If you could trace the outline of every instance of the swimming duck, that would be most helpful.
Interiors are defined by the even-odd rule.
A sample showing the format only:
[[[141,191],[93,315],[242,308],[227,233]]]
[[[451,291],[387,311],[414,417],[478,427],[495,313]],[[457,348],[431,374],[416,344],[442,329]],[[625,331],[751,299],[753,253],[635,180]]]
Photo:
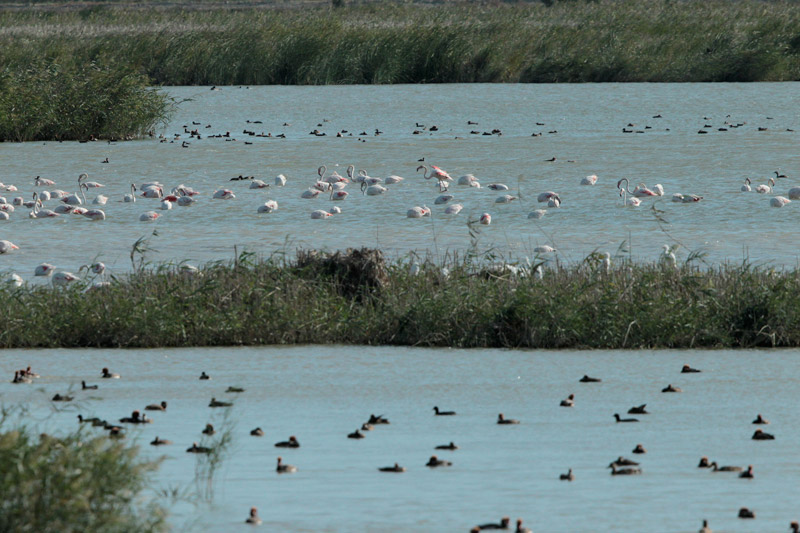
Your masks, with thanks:
[[[800,533],[800,524],[796,521],[792,521],[790,524],[790,528],[792,533]]]
[[[476,526],[481,530],[507,529],[509,528],[510,518],[508,517],[503,517],[499,523],[489,523]]]
[[[24,374],[24,375],[30,378],[37,378],[41,377],[39,374],[32,371],[31,366],[27,366],[27,368],[23,371],[20,372]]]
[[[713,532],[708,525],[708,521],[704,519],[702,528],[700,529],[698,533],[713,533]]]
[[[159,404],[151,404],[145,407],[146,410],[157,411],[166,411],[167,407],[167,401],[163,401]]]
[[[739,474],[740,479],[741,478],[745,478],[750,479],[754,478],[753,470],[753,466],[749,465],[747,470]]]
[[[752,423],[755,424],[768,424],[771,423],[767,420],[763,418],[761,414],[758,414],[756,418]]]
[[[186,452],[191,453],[196,453],[207,454],[211,452],[211,448],[200,446],[195,442],[194,442],[191,447],[187,448]]]
[[[144,423],[150,423],[153,421],[140,414],[140,411],[134,410],[130,417],[122,417],[119,421],[123,423],[131,423],[135,424]]]
[[[111,379],[119,379],[120,375],[116,373],[111,373],[107,367],[103,367],[101,376],[102,378]]]
[[[79,421],[79,423],[92,423],[93,427],[95,425],[102,425],[103,421],[100,419],[96,417],[89,418],[85,418],[80,414],[78,414],[77,417]]]
[[[363,434],[357,429],[356,431],[347,435],[347,438],[354,439],[361,439],[365,438]]]
[[[566,474],[560,474],[559,480],[573,481],[574,480],[574,476],[572,472],[572,471],[571,467]]]
[[[125,437],[124,433],[120,427],[116,426],[112,426],[109,430],[109,438],[116,439],[121,439]]]
[[[614,417],[617,423],[623,423],[638,422],[639,420],[635,418],[621,418],[619,414],[615,412]]]
[[[390,424],[389,420],[380,415],[377,416],[373,414],[371,414],[369,419],[367,423],[370,424]]]
[[[609,468],[613,465],[618,466],[638,466],[639,464],[638,462],[619,456],[616,460],[609,464]]]
[[[439,445],[435,447],[435,449],[442,450],[457,450],[458,446],[454,444],[455,443],[451,441],[449,444]]]
[[[32,383],[32,379],[20,373],[20,371],[15,371],[15,375],[12,381],[12,383],[24,383],[28,384]]]
[[[579,381],[579,382],[584,383],[589,383],[600,382],[603,381],[599,378],[594,378],[587,376],[589,375],[584,375]]]
[[[275,443],[275,447],[292,448],[298,448],[301,446],[295,436],[290,436],[288,441],[283,441]]]
[[[701,370],[690,367],[690,365],[686,364],[684,364],[682,368],[681,373],[699,373],[702,371]]]
[[[681,391],[683,390],[678,387],[676,387],[671,384],[668,385],[668,386],[663,389],[662,390],[663,393],[678,392],[683,392]]]
[[[698,467],[699,468],[706,468],[710,467],[710,464],[707,456],[702,456],[699,462]]]
[[[203,429],[202,433],[208,435],[213,435],[216,433],[214,428],[212,424],[208,423],[207,423],[205,428]]]
[[[752,440],[773,440],[775,439],[774,435],[764,432],[760,429],[756,429],[752,437]]]
[[[361,430],[364,431],[372,431],[374,428],[375,427],[367,423],[363,423],[361,427]]]
[[[635,467],[628,467],[620,469],[617,469],[616,465],[613,463],[609,466],[612,470],[611,475],[633,475],[642,474],[642,469]]]
[[[646,449],[644,448],[642,444],[637,444],[635,448],[632,451],[632,453],[637,454],[644,454],[646,453]]]
[[[522,526],[522,519],[517,519],[516,524],[516,528],[514,533],[532,533],[532,530],[528,528]]]
[[[437,456],[433,455],[426,464],[425,466],[433,468],[443,466],[451,466],[452,462],[447,461],[438,459]]]
[[[213,396],[209,404],[209,407],[229,407],[233,405],[233,403],[229,402],[220,401],[216,400]]]
[[[755,517],[755,512],[750,510],[745,507],[741,507],[738,513],[738,518],[749,519],[754,519]]]
[[[505,425],[512,424],[520,424],[519,420],[513,419],[506,419],[502,413],[501,412],[498,416],[497,424]]]
[[[240,387],[229,386],[227,390],[224,392],[229,393],[240,393],[245,391],[245,389]]]
[[[52,401],[61,401],[65,402],[74,400],[73,399],[73,397],[65,395],[61,395],[57,393],[53,396]]]
[[[744,468],[737,466],[725,466],[719,467],[715,461],[711,462],[709,466],[713,472],[741,472]]]
[[[292,465],[282,463],[282,457],[277,457],[276,473],[292,473],[297,471],[296,467]]]
[[[248,517],[244,522],[250,524],[255,525],[260,525],[262,522],[257,513],[257,508],[255,507],[251,507],[250,513]]]
[[[438,407],[434,405],[433,410],[435,411],[435,415],[440,416],[451,416],[456,415],[456,411],[440,411]]]
[[[573,407],[574,405],[574,394],[570,394],[568,397],[560,402],[560,406],[565,407]]]
[[[259,427],[256,428],[252,430],[251,429],[250,435],[259,437],[264,436],[264,431]]]
[[[646,404],[641,404],[641,405],[630,408],[627,412],[629,414],[649,414],[649,413],[646,409]]]
[[[395,472],[399,473],[407,471],[405,467],[401,467],[397,462],[393,465],[395,466],[383,467],[378,468],[379,471],[384,472]]]
[[[199,379],[202,380],[209,380],[211,379],[209,375],[207,375],[205,371],[202,371],[200,376]]]
[[[163,445],[167,445],[172,444],[172,441],[164,439],[160,439],[157,435],[154,440],[150,442],[150,445],[156,446]]]
[[[98,385],[87,385],[85,381],[82,380],[81,382],[82,386],[82,390],[96,390],[98,389]]]

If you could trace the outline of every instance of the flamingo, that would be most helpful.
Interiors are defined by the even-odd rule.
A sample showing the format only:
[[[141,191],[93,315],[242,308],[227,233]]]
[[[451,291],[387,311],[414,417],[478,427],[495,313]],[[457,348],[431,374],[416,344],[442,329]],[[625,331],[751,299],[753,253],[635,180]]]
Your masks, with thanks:
[[[163,188],[156,186],[150,185],[146,187],[148,188],[143,188],[139,189],[142,191],[141,197],[154,199],[163,197]]]
[[[782,207],[787,204],[792,202],[791,201],[791,200],[785,197],[781,196],[776,196],[770,199],[770,206],[773,207]]]
[[[495,203],[509,203],[517,199],[517,198],[518,197],[507,194],[499,196],[500,197],[496,198]]]
[[[192,196],[187,195],[183,195],[179,197],[178,196],[176,203],[180,206],[190,206],[197,202]]]
[[[400,176],[394,175],[390,175],[385,179],[385,183],[388,185],[389,184],[393,184],[398,183],[404,180],[404,178]]]
[[[479,221],[479,223],[483,225],[490,225],[492,217],[489,213],[484,213],[480,216]]]
[[[166,199],[162,199],[160,207],[163,210],[171,210],[173,206],[173,203],[169,200],[165,198]]]
[[[534,247],[533,252],[539,254],[553,253],[557,251],[556,249],[548,245],[541,245],[541,246]]]
[[[53,265],[47,263],[43,263],[34,268],[34,276],[41,277],[48,277],[52,275],[55,269]]]
[[[423,175],[424,179],[429,179],[433,178],[437,179],[438,184],[441,192],[447,191],[447,181],[453,181],[453,178],[449,174],[438,167],[434,165],[431,166],[431,173],[432,174],[428,175],[428,167],[424,165],[421,165],[416,168],[417,173],[420,169],[424,169]]]
[[[60,199],[66,196],[68,194],[64,191],[59,189],[55,189],[51,191],[50,192],[51,199],[55,200]]]
[[[689,203],[693,203],[701,201],[703,198],[702,196],[694,195],[684,195],[679,193],[675,193],[672,197],[672,202]]]
[[[45,178],[40,178],[42,177],[38,176],[34,179],[34,186],[52,186],[56,184],[53,180]]]
[[[425,206],[422,207],[416,206],[407,211],[407,218],[420,218],[431,215],[431,210]]]
[[[171,193],[175,195],[181,195],[188,196],[192,197],[201,194],[190,187],[181,184],[171,189]],[[153,184],[151,184],[145,184],[149,186]]]
[[[477,178],[472,174],[466,174],[458,178],[457,184],[459,185],[474,186],[473,183],[477,183]]]
[[[275,179],[274,182],[276,186],[285,186],[287,179],[283,174],[279,174]]]
[[[48,191],[44,190],[38,193],[38,197],[41,202],[45,202],[51,199],[51,193]]]
[[[770,178],[765,186],[765,184],[760,184],[755,188],[756,192],[764,194],[772,192],[772,188],[775,184],[775,182],[774,178]]]
[[[529,219],[540,219],[544,217],[546,213],[546,211],[542,209],[538,209],[529,213],[528,216]]]
[[[673,268],[677,268],[677,261],[674,252],[668,244],[664,244],[662,248],[662,252],[659,259],[659,264],[665,267]]]
[[[369,196],[375,196],[384,194],[388,189],[378,184],[368,185],[365,180],[361,185],[363,193]]]
[[[14,250],[19,249],[19,247],[13,243],[7,240],[0,240],[0,254],[8,253]]]
[[[540,203],[548,202],[552,197],[557,196],[558,196],[558,194],[552,191],[545,191],[547,192],[540,193],[537,198],[537,201]]]
[[[318,189],[313,189],[309,188],[301,194],[301,198],[308,199],[310,199],[317,198],[322,191]]]
[[[641,203],[641,199],[634,197],[628,197],[626,189],[620,188],[619,191],[619,195],[623,201],[623,206],[627,206],[638,207]]]
[[[10,204],[0,204],[0,211],[1,211],[9,213],[13,213],[15,210],[14,206]]]
[[[744,183],[741,187],[741,191],[744,192],[750,192],[751,190],[751,181],[749,178],[745,178]]]
[[[606,275],[610,273],[611,265],[611,258],[610,253],[606,252],[603,253],[603,258],[601,261],[601,267],[603,271]]]
[[[61,271],[54,274],[52,281],[53,285],[58,286],[65,286],[69,284],[79,280],[80,278],[73,274],[69,272],[65,271]]]
[[[80,215],[84,215],[88,210],[85,208],[77,206],[74,206],[71,212],[70,211],[71,214]]]
[[[580,184],[581,185],[592,186],[596,184],[598,177],[595,175],[590,175],[581,179]]]
[[[235,197],[234,193],[230,190],[226,189],[221,189],[214,192],[213,197],[215,199],[231,199],[235,198]]]
[[[497,191],[506,191],[510,189],[507,185],[500,183],[492,183],[487,186],[489,189]]]
[[[627,178],[623,178],[618,181],[617,186],[618,189],[623,189],[621,185],[624,180],[626,185],[624,189],[626,193],[635,197],[639,198],[657,196],[663,195],[663,187],[656,186],[657,191],[660,189],[660,193],[655,191],[648,189],[642,182],[632,191],[630,191],[629,186],[629,182]]]
[[[442,194],[436,198],[434,202],[436,205],[440,205],[446,203],[454,198],[454,195],[450,194]]]
[[[549,199],[547,203],[548,207],[552,207],[559,208],[561,204],[561,201],[560,196],[556,195]]]
[[[253,179],[250,184],[249,189],[261,189],[270,187],[270,185],[261,180],[257,179]]]
[[[10,219],[10,215],[6,212],[4,211],[0,211],[0,220],[8,220]]]
[[[311,213],[311,218],[314,219],[323,219],[332,216],[332,214],[324,210],[316,210]]]
[[[58,214],[67,214],[72,212],[75,208],[75,206],[71,205],[63,204],[56,206],[56,207],[54,211]]]
[[[91,182],[83,182],[83,180],[88,179],[88,174],[86,173],[82,173],[81,175],[80,173],[78,180],[80,185],[81,181],[87,188],[97,188],[104,187],[104,185],[97,182],[89,181]]]
[[[92,202],[93,205],[106,205],[108,198],[107,196],[100,194],[96,196]]]
[[[158,219],[160,215],[157,212],[153,211],[148,211],[143,213],[142,213],[139,218],[140,221],[152,222]]]
[[[271,213],[278,209],[278,203],[274,200],[269,200],[263,205],[259,206],[257,212],[260,213]]]
[[[23,285],[23,280],[18,274],[14,273],[12,273],[4,282],[15,287],[19,287]]]
[[[128,203],[134,202],[134,204],[136,200],[135,193],[137,189],[135,185],[136,184],[131,184],[131,193],[123,195],[123,202]]]
[[[333,215],[334,214],[338,214],[342,213],[342,209],[338,206],[332,206],[329,210],[328,212]]]
[[[446,214],[450,214],[455,215],[459,213],[463,208],[464,207],[460,204],[453,204],[446,207],[444,213]]]
[[[342,190],[336,191],[331,190],[331,194],[330,199],[334,201],[339,201],[343,200],[348,196],[348,192]]]
[[[37,193],[33,194],[34,201],[34,205],[32,210],[29,214],[29,218],[42,218],[55,217],[60,215],[56,212],[49,209],[40,209],[42,204],[38,197]]]
[[[788,197],[791,199],[800,199],[800,187],[794,187],[789,189],[788,193]]]
[[[82,213],[85,217],[93,221],[105,220],[106,216],[103,210],[97,209],[89,209]]]

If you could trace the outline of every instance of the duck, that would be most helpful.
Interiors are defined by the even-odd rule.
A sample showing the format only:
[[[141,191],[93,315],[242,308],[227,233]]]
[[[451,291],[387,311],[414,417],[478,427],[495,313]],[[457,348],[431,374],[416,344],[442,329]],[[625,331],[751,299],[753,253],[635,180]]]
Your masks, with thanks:
[[[230,402],[219,401],[214,397],[213,396],[209,404],[209,407],[229,407],[233,405],[233,404],[234,403]]]
[[[510,517],[505,516],[507,517],[503,517],[499,523],[489,523],[476,526],[481,530],[506,529],[510,528],[509,527],[510,521]]]
[[[451,466],[452,462],[444,460],[438,459],[436,455],[432,455],[428,461],[425,466],[432,468],[436,467],[445,466]]]
[[[522,526],[522,520],[521,518],[516,520],[516,528],[514,533],[532,533],[532,530],[528,528]]]
[[[254,428],[256,429],[251,430],[250,435],[253,436],[261,437],[264,436],[264,432],[261,427]]]
[[[211,452],[211,448],[203,446],[199,446],[197,442],[193,442],[192,446],[186,449],[186,453],[194,453],[207,454]]]
[[[440,416],[452,416],[456,415],[456,411],[440,411],[438,407],[434,405],[433,409],[435,413],[435,415]]]
[[[121,439],[125,437],[124,433],[120,427],[116,426],[112,426],[109,430],[109,438],[116,439]]]
[[[572,481],[574,480],[574,476],[571,467],[566,474],[560,474],[559,479],[562,480],[568,481]]]
[[[455,443],[451,441],[449,444],[439,445],[435,447],[435,449],[440,450],[457,450],[458,446],[454,444]]]
[[[202,431],[203,434],[208,435],[214,435],[216,432],[212,424],[208,423],[207,423],[205,427]]]
[[[32,371],[31,366],[27,366],[27,368],[23,371],[21,371],[21,374],[23,374],[27,377],[32,378],[38,378],[42,377],[39,374]]]
[[[709,468],[710,466],[709,460],[707,456],[702,456],[698,464],[698,468]]]
[[[764,432],[760,429],[756,429],[752,437],[752,440],[773,440],[775,439],[774,435]]]
[[[797,522],[799,521],[792,521],[790,524],[790,529],[792,533],[800,533],[800,523]]]
[[[347,438],[354,439],[362,439],[366,437],[358,430],[358,429],[353,432],[347,435]]]
[[[617,423],[625,423],[638,422],[639,420],[635,418],[621,418],[619,414],[615,412],[614,417]]]
[[[392,472],[401,473],[406,471],[406,467],[402,467],[397,463],[396,462],[393,466],[383,467],[378,468],[379,471],[384,472]]]
[[[209,375],[204,371],[202,371],[200,376],[199,379],[202,380],[209,380],[211,379]]]
[[[573,407],[574,405],[574,394],[570,394],[568,397],[560,402],[560,406],[565,407]]]
[[[290,436],[288,440],[275,443],[275,447],[290,448],[299,448],[300,444],[295,436]]]
[[[699,373],[702,371],[701,370],[694,368],[687,364],[684,364],[682,368],[681,373]]]
[[[637,444],[635,448],[632,451],[633,454],[643,454],[647,453],[645,448],[644,448],[642,444]]]
[[[646,404],[641,404],[641,405],[632,407],[626,412],[629,414],[649,414],[649,413],[646,409]]]
[[[141,414],[139,410],[134,410],[129,417],[122,417],[119,421],[123,423],[131,423],[135,424],[146,423],[151,423],[152,421],[145,416]]]
[[[753,420],[752,424],[768,424],[771,423],[767,420],[763,418],[761,414],[758,414],[756,418],[756,419]]]
[[[245,389],[240,387],[229,386],[227,390],[224,392],[229,393],[240,393],[245,392]]]
[[[33,382],[33,380],[25,375],[20,373],[20,371],[15,371],[14,379],[10,382],[15,383],[22,383],[29,384]]]
[[[584,383],[594,383],[603,381],[599,378],[595,378],[587,376],[589,375],[584,375],[579,381],[579,382]]]
[[[98,385],[87,385],[85,381],[83,379],[81,382],[82,386],[82,390],[96,390],[98,389]]]
[[[103,378],[110,379],[118,379],[120,378],[120,374],[116,373],[111,373],[107,367],[102,368],[102,373],[101,377]]]
[[[88,418],[84,418],[81,414],[78,414],[77,417],[79,421],[79,423],[91,423],[94,425],[98,425],[102,424],[103,421],[97,417]]]
[[[363,423],[360,429],[362,430],[360,431],[372,431],[374,428],[374,426],[370,424],[365,422],[366,423]]]
[[[609,466],[612,470],[611,475],[637,475],[642,473],[642,469],[635,467],[629,467],[618,469],[616,465],[613,463]]]
[[[245,521],[245,523],[254,525],[258,525],[262,524],[262,521],[258,515],[256,507],[251,507],[250,512],[248,517]]]
[[[292,473],[297,471],[296,467],[292,465],[282,463],[282,457],[277,457],[276,473]]]
[[[515,419],[505,419],[503,413],[499,413],[497,421],[497,424],[503,425],[514,424],[520,424],[520,421]]]
[[[741,507],[738,513],[738,518],[747,519],[754,519],[755,517],[755,512],[745,507]]]
[[[630,459],[625,458],[620,456],[609,465],[610,468],[612,465],[619,466],[639,466],[639,463]]]
[[[172,441],[164,439],[160,439],[157,435],[154,440],[150,442],[150,445],[156,446],[163,445],[168,445],[172,444]]]
[[[737,466],[725,466],[719,467],[716,461],[709,463],[709,466],[713,472],[741,472],[744,468]]]
[[[390,423],[388,419],[387,419],[381,415],[377,415],[371,414],[369,419],[367,423],[370,424],[388,424]]]
[[[61,395],[57,393],[52,397],[52,401],[61,401],[65,402],[72,401],[73,397],[66,395]]]
[[[167,407],[167,401],[163,401],[159,403],[161,404],[151,404],[145,407],[145,410],[158,411],[166,411]]]
[[[668,385],[668,386],[663,389],[662,388],[662,393],[681,392],[683,390],[678,387],[676,387],[671,384]]]
[[[752,465],[748,465],[748,467],[746,471],[742,472],[739,474],[739,478],[743,478],[750,479],[754,478],[753,467]]]
[[[697,532],[700,533],[713,533],[713,532],[708,525],[708,521],[704,519],[703,521],[703,525],[699,531]]]

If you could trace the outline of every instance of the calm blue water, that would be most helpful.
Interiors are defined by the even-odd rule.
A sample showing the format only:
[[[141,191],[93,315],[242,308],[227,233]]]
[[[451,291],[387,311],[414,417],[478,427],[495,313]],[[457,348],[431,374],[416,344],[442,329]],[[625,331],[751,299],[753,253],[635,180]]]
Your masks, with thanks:
[[[146,260],[200,263],[234,257],[234,246],[263,256],[293,254],[296,248],[340,249],[350,246],[379,247],[395,258],[413,252],[438,258],[474,247],[511,260],[532,256],[535,245],[549,244],[558,248],[561,261],[576,264],[595,249],[644,261],[655,260],[663,244],[679,244],[679,260],[699,251],[709,263],[750,261],[790,267],[797,265],[796,230],[800,201],[779,209],[769,208],[769,195],[739,192],[745,177],[760,185],[777,171],[790,177],[777,182],[774,193],[786,195],[789,187],[800,185],[800,95],[798,83],[751,83],[745,84],[461,85],[282,87],[169,88],[169,92],[181,102],[173,121],[160,134],[177,141],[161,143],[157,138],[128,142],[0,144],[1,181],[20,190],[3,193],[9,202],[17,195],[30,199],[36,174],[56,180],[58,188],[74,192],[79,172],[107,186],[89,191],[90,201],[99,192],[109,196],[105,222],[92,222],[80,216],[63,216],[53,220],[29,220],[26,208],[18,208],[9,221],[0,222],[0,238],[14,241],[21,249],[0,258],[0,270],[15,271],[30,280],[34,266],[45,261],[72,272],[94,259],[103,260],[114,274],[129,271],[131,244],[156,230]],[[318,165],[343,173],[349,163],[377,178],[397,174],[407,178],[380,197],[367,197],[351,185],[340,215],[313,221],[309,213],[334,205],[324,194],[312,201],[299,197],[315,181]],[[160,207],[157,200],[140,199],[134,205],[120,202],[132,183],[159,181],[169,189],[182,183],[201,191],[197,206],[163,211],[155,223],[139,222],[139,214]],[[439,193],[434,183],[414,172],[421,158],[458,176],[472,172],[484,188],[450,187],[464,210],[450,218],[433,202]],[[633,183],[662,184],[667,194],[658,201],[645,200],[640,208],[622,208],[615,183],[625,176]],[[526,215],[539,206],[534,197],[548,189],[560,193],[563,203],[537,222]],[[250,191],[249,182],[229,181],[240,174],[271,182],[278,173],[288,176],[286,187]],[[503,205],[494,202],[500,194],[485,187],[494,182],[505,183],[519,200]],[[425,204],[433,208],[432,218],[406,219],[407,209]],[[698,204],[675,204],[669,200],[674,192],[704,196]],[[487,211],[493,223],[470,233],[468,224]],[[279,210],[268,216],[255,212],[268,198],[278,201]],[[214,190],[225,187],[235,191],[235,200],[211,200]],[[580,187],[579,180],[590,173],[600,176],[596,187]],[[243,130],[287,136],[283,139],[249,136]],[[190,139],[183,127],[199,129],[202,140]],[[503,135],[470,135],[498,128]],[[314,129],[327,133],[323,138],[308,134]],[[230,131],[230,138],[210,137]],[[622,133],[624,128],[643,133]]]
[[[2,403],[27,405],[35,430],[58,432],[76,428],[76,413],[115,420],[151,403],[168,400],[168,412],[151,414],[155,422],[127,435],[147,457],[167,456],[153,482],[153,491],[178,487],[194,494],[195,455],[184,453],[208,422],[232,431],[233,443],[215,480],[213,500],[171,505],[171,522],[177,530],[226,531],[242,530],[250,506],[258,506],[267,531],[467,531],[476,524],[520,517],[535,531],[696,531],[705,517],[716,531],[785,531],[800,514],[798,489],[800,420],[796,405],[798,351],[541,351],[461,350],[328,346],[138,350],[5,350],[0,369],[9,379],[14,369],[30,365],[43,376],[33,385],[0,384]],[[755,480],[695,468],[702,454],[727,465],[754,466]],[[644,474],[632,477],[611,476],[606,466],[619,455],[640,459]],[[345,438],[373,413],[386,415],[392,424],[378,427],[359,442]],[[451,468],[430,470],[424,466],[436,445],[454,441],[461,449],[436,454],[454,462]],[[612,415],[645,402],[650,413],[637,424],[615,424]],[[752,442],[753,418],[760,412],[772,423],[764,429],[776,435],[776,441]],[[77,396],[75,404],[54,413],[50,396],[71,389]],[[278,454],[298,468],[298,473],[280,476],[273,471]],[[207,408],[211,396],[235,401],[226,418],[222,410]],[[296,434],[302,448],[278,450],[273,444]],[[376,469],[397,462],[409,469],[405,474],[383,474]],[[495,422],[499,412],[522,421],[518,426],[498,426]],[[757,511],[755,522],[735,518],[742,505]],[[146,444],[156,435],[176,443],[157,449]],[[103,365],[122,375],[120,380],[100,380]],[[456,410],[456,417],[434,417],[432,406]],[[101,385],[99,391],[80,392],[81,379]],[[600,384],[577,383],[584,373],[604,379]],[[558,407],[569,393],[577,395],[575,408]],[[682,394],[660,393],[669,382],[684,389]],[[704,371],[699,374],[680,374],[685,362]],[[571,467],[577,477],[572,484],[558,480]],[[246,388],[243,394],[225,394],[230,384]],[[640,442],[649,453],[636,456],[629,453]],[[258,425],[267,433],[262,439],[248,435]],[[214,378],[208,382],[197,379],[203,369]]]

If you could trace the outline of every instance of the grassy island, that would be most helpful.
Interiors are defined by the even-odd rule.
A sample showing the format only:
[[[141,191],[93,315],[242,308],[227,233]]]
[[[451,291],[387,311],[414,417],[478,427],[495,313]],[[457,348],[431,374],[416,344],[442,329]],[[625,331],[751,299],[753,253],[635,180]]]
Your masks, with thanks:
[[[300,252],[294,261],[239,259],[230,264],[214,263],[196,271],[178,266],[142,268],[104,288],[85,291],[87,285],[62,288],[47,286],[2,287],[0,347],[160,347],[318,343],[468,347],[585,348],[711,348],[773,346],[800,347],[800,271],[779,271],[746,265],[697,268],[688,264],[675,268],[652,264],[631,264],[617,259],[608,273],[592,258],[572,267],[547,267],[541,280],[527,269],[509,266],[480,267],[468,260],[454,260],[445,265],[421,264],[415,276],[405,261],[386,262],[377,250],[353,250],[331,254]]]

